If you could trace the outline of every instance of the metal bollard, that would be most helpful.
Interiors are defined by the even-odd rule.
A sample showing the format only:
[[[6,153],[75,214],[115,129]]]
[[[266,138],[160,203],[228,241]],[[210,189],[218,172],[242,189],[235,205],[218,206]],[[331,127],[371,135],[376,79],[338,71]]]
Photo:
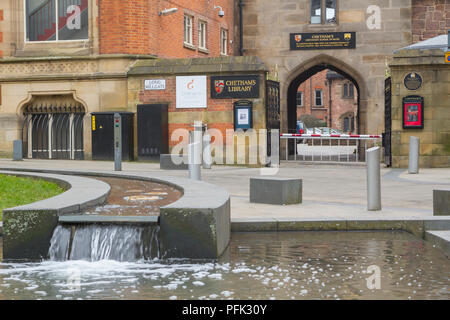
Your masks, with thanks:
[[[121,116],[119,113],[115,113],[114,116],[114,167],[115,171],[121,171],[122,169],[122,130]]]
[[[366,149],[367,172],[367,206],[369,211],[377,211],[381,210],[381,195],[380,172],[380,147],[374,147],[367,150]]]
[[[194,130],[190,132],[189,137],[188,157],[189,169],[189,178],[195,180],[201,180],[201,162],[202,164],[201,157],[201,131]]]
[[[203,150],[202,165],[203,169],[211,169],[212,162],[211,149],[211,135],[207,134],[204,134],[203,137]]]
[[[13,143],[13,161],[22,161],[23,159],[23,153],[22,140],[14,140]]]
[[[411,174],[418,174],[419,172],[419,161],[420,139],[417,137],[412,136],[410,137],[409,156],[409,160],[408,173]]]

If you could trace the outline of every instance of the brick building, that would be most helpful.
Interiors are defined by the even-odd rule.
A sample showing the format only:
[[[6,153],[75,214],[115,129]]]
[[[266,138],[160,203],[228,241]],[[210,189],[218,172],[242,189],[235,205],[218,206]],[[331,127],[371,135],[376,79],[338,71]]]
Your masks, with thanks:
[[[67,144],[77,151],[82,149],[83,157],[88,159],[92,156],[91,132],[93,128],[90,115],[95,112],[118,111],[128,111],[136,113],[137,104],[149,103],[144,78],[139,83],[139,94],[129,88],[129,71],[140,62],[166,58],[182,64],[178,58],[183,58],[190,63],[195,59],[207,59],[220,58],[232,65],[228,60],[235,52],[234,22],[235,6],[234,0],[205,0],[199,1],[173,0],[6,0],[0,2],[0,132],[0,155],[11,155],[13,139],[29,140],[24,151],[25,156],[51,158],[60,157],[64,152],[52,151],[52,147],[58,149],[67,149],[66,146],[56,146],[59,142],[50,137],[61,135],[68,138]],[[207,117],[209,110],[176,109],[172,104],[169,111],[170,132],[179,126],[189,127],[193,121],[193,114],[200,115],[200,120]],[[154,91],[159,103],[172,103],[175,99],[174,83],[167,78],[167,88],[161,92]],[[225,102],[229,104],[228,114],[232,108],[229,100],[218,100],[212,111],[217,112]],[[217,122],[218,127],[231,128],[232,114],[225,117],[230,123]],[[207,74],[199,67],[198,74]],[[63,113],[69,116],[60,121]],[[67,159],[75,156],[64,154]],[[38,124],[43,128],[37,129]]]
[[[12,152],[12,141],[18,139],[34,141],[33,132],[24,132],[27,122],[47,117],[45,131],[50,137],[54,128],[67,127],[62,120],[53,126],[51,121],[58,122],[56,114],[50,121],[51,114],[62,112],[71,114],[68,127],[80,122],[76,113],[85,115],[81,122],[82,149],[86,158],[91,158],[91,113],[106,111],[127,111],[135,113],[138,104],[162,103],[169,104],[169,131],[189,126],[194,119],[202,120],[222,131],[233,128],[233,105],[237,99],[212,99],[214,76],[246,75],[258,79],[259,96],[250,99],[254,106],[253,117],[255,128],[266,128],[268,121],[265,80],[269,70],[277,70],[269,77],[279,79],[280,112],[281,130],[285,132],[294,128],[297,117],[297,94],[299,85],[315,74],[328,69],[341,74],[353,84],[356,103],[355,130],[360,133],[381,134],[384,129],[385,76],[394,50],[445,32],[450,28],[450,4],[448,0],[403,0],[399,1],[369,0],[356,1],[294,0],[277,1],[269,0],[171,0],[3,0],[0,5],[0,156],[10,156]],[[206,76],[206,102],[204,108],[176,108],[176,78],[188,75]],[[293,50],[291,46],[291,34],[325,34],[338,33],[354,39],[354,47],[339,49]],[[313,108],[333,127],[345,126],[345,117],[335,116],[333,104],[331,108]],[[330,90],[337,96],[344,91],[344,84],[333,78],[336,89],[322,85],[322,103],[326,106]],[[166,88],[162,91],[145,90],[145,80],[165,80]],[[53,141],[41,132],[36,132],[41,140]],[[334,106],[343,110],[351,107],[335,102]],[[312,94],[304,94],[305,104]],[[234,57],[242,53],[247,57]],[[218,12],[225,12],[220,18]],[[352,128],[349,117],[347,123]]]
[[[326,69],[312,76],[300,85],[297,92],[297,119],[300,120],[301,116],[305,114],[311,115],[318,119],[322,120],[328,127],[346,132],[357,132],[357,126],[356,120],[357,114],[357,92],[352,82],[336,72]]]

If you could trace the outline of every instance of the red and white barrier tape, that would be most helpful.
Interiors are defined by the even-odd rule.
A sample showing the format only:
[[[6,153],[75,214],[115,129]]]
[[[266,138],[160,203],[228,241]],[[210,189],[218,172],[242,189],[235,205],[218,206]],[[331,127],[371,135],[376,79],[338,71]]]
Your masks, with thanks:
[[[321,138],[319,137],[326,138],[352,138],[371,139],[378,139],[383,137],[380,135],[356,135],[338,134],[334,135],[318,134],[280,134],[281,137],[293,137],[314,138]]]

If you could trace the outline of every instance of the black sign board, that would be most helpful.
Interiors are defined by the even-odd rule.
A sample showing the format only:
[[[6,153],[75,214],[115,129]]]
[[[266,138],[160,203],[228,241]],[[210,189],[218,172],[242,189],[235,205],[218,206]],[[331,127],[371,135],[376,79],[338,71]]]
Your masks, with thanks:
[[[329,32],[327,33],[294,33],[290,34],[290,50],[311,50],[334,49],[356,49],[356,32]]]
[[[419,96],[407,96],[402,99],[403,105],[402,111],[403,127],[405,129],[423,129],[424,125],[424,101],[423,97]]]
[[[414,73],[409,73],[404,79],[404,84],[407,89],[411,90],[415,90],[419,89],[422,85],[422,77],[417,73],[416,73],[412,72]]]
[[[253,123],[252,110],[253,105],[251,101],[244,101],[246,100],[242,101],[235,102],[234,107],[234,130],[243,129],[244,131],[252,128],[253,127]]]
[[[224,99],[235,98],[239,99],[246,98],[259,98],[259,75],[248,75],[244,76],[211,76],[211,98],[216,99]]]

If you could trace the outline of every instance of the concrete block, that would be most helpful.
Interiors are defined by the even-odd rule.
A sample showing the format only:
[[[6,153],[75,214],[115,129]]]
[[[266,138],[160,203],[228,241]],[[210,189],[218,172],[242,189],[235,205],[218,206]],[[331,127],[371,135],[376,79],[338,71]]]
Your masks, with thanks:
[[[270,177],[252,177],[250,180],[250,202],[255,203],[259,203],[279,205],[297,204],[302,202],[302,179],[292,178]]]
[[[58,214],[55,210],[51,211],[36,211],[8,210],[3,213],[4,230],[3,239],[3,256],[5,260],[39,260],[48,258],[48,251],[50,247],[50,241],[58,222]]]
[[[425,240],[430,242],[436,247],[440,249],[445,253],[448,258],[450,258],[450,231],[439,231],[431,230],[433,231],[429,231],[425,232]]]
[[[169,170],[188,170],[188,157],[186,156],[167,154],[161,154],[160,157],[160,169]],[[179,164],[175,163],[174,163],[173,159],[176,159]]]
[[[443,189],[439,190],[433,190],[433,213],[435,216],[450,215],[450,189]]]
[[[167,206],[160,208],[160,226],[161,252],[162,258],[217,259],[224,253],[229,243],[231,234],[230,207],[230,197],[227,191],[222,187],[203,182],[190,179],[182,179],[178,178],[171,181],[182,187],[184,191],[183,197]]]

